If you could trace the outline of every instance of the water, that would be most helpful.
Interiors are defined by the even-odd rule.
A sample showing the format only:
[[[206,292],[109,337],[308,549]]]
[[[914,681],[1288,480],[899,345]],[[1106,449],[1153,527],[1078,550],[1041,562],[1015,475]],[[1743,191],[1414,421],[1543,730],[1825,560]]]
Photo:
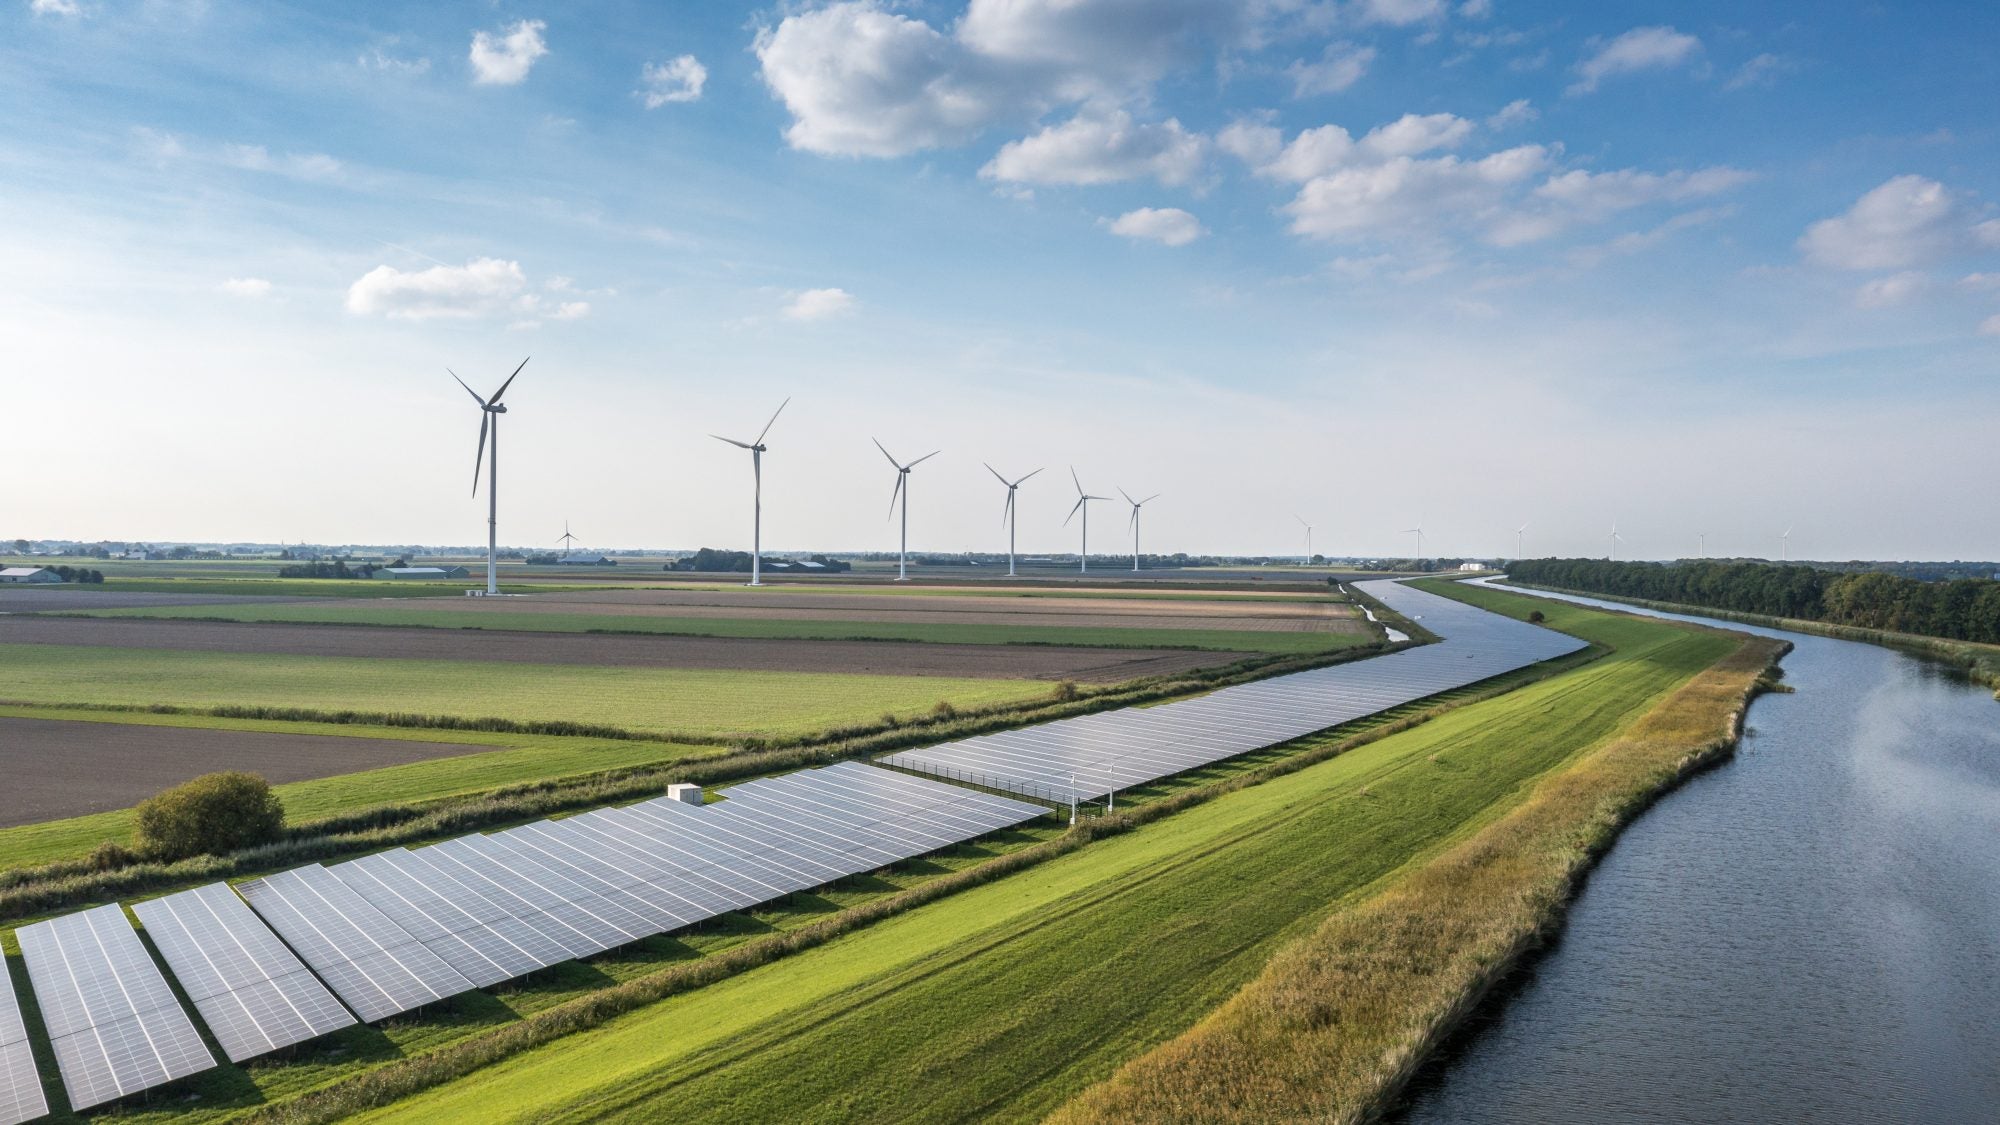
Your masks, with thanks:
[[[1712,621],[1795,642],[1783,666],[1796,694],[1765,695],[1748,714],[1751,731],[1734,761],[1690,780],[1628,828],[1575,901],[1561,939],[1414,1084],[1404,1118],[1413,1122],[1697,1121],[2000,1122],[2000,708],[1988,690],[1932,663],[1884,648]]]

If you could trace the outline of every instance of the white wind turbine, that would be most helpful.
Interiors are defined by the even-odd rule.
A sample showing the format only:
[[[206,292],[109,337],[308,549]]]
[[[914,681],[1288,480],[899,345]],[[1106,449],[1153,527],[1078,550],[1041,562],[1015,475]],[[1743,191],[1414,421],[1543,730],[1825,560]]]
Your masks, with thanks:
[[[564,544],[564,551],[565,555],[573,553],[573,545],[575,538],[571,533],[566,520],[565,521],[565,530],[562,536],[559,537],[558,541]]]
[[[1311,567],[1313,554],[1312,541],[1313,526],[1295,513],[1294,518],[1304,528],[1305,534],[1306,551],[1302,566]]]
[[[748,443],[714,434],[709,436],[750,451],[753,458],[753,570],[749,586],[761,586],[761,455],[767,448],[763,440],[779,415],[789,402],[789,397],[784,400],[755,440]]]
[[[1140,571],[1139,515],[1143,506],[1162,495],[1157,493],[1143,500],[1136,501],[1120,487],[1119,492],[1131,506],[1131,519],[1129,527],[1133,545],[1133,571]]]
[[[491,397],[483,399],[448,367],[448,372],[474,399],[482,411],[482,421],[473,482],[473,496],[477,495],[480,462],[486,460],[489,472],[489,544],[487,562],[487,595],[497,595],[497,418],[508,409],[499,401],[529,359],[525,359]],[[492,452],[490,459],[485,457],[490,443]]]
[[[1088,564],[1088,502],[1106,500],[1110,498],[1088,494],[1084,491],[1072,465],[1072,477],[1078,493],[1078,500],[1065,521],[1065,526],[1081,511],[1083,515],[1082,526],[1082,548],[1080,554],[1080,572],[1087,572]]]
[[[1526,529],[1529,524],[1524,522],[1517,530],[1517,560],[1525,558],[1524,535]]]
[[[1700,557],[1704,559],[1708,558],[1706,548],[1706,538],[1705,533],[1698,533]]]
[[[1780,541],[1781,551],[1781,562],[1788,561],[1788,555],[1789,539],[1794,529],[1792,525],[1788,525],[1787,529],[1778,537]]]
[[[1009,564],[1008,577],[1016,576],[1015,563],[1015,528],[1017,521],[1017,513],[1015,505],[1017,488],[1024,482],[1040,472],[1041,467],[1016,480],[1010,482],[988,464],[984,465],[1007,489],[1007,496],[1003,510],[1003,521],[1007,526],[1009,534],[1008,560]]]
[[[1414,534],[1417,538],[1417,560],[1421,560],[1423,556],[1423,548],[1424,530],[1421,525],[1422,521],[1420,520],[1418,526],[1405,530],[1403,534]]]
[[[898,471],[898,475],[890,506],[891,517],[896,514],[898,497],[901,499],[901,540],[899,552],[899,571],[897,581],[906,581],[907,552],[908,478],[910,471],[921,462],[937,455],[942,450],[936,450],[907,464],[899,463],[877,439],[871,439]]]
[[[1609,559],[1615,561],[1616,555],[1616,547],[1618,543],[1623,541],[1622,536],[1618,533],[1615,520],[1610,530],[1608,539],[1610,551],[1609,555]]]

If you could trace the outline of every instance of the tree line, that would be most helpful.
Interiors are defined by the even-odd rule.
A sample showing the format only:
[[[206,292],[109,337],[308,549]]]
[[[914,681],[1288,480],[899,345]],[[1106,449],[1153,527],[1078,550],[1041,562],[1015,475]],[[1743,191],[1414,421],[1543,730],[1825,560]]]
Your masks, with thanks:
[[[1928,582],[1881,572],[1831,572],[1810,566],[1746,562],[1687,561],[1674,563],[1616,562],[1599,559],[1542,559],[1518,561],[1507,566],[1511,577],[1527,583],[1585,592],[1914,634],[1979,643],[2000,644],[2000,580],[1973,579]]]

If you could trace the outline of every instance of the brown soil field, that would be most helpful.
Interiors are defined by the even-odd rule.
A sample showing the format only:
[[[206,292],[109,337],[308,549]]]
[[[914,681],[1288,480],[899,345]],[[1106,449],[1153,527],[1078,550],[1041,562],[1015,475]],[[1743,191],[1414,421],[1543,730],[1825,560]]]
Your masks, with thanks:
[[[433,660],[472,660],[591,666],[723,669],[1112,682],[1232,662],[1246,653],[1008,645],[951,645],[903,642],[792,640],[214,622],[135,618],[19,617],[0,621],[0,643],[98,646],[133,649]]]
[[[166,787],[216,770],[239,769],[257,773],[278,784],[431,759],[491,751],[492,747],[460,744],[42,719],[0,718],[0,775],[8,779],[0,794],[0,828],[130,807]]]
[[[1256,631],[1368,632],[1356,607],[1338,602],[1277,602],[1246,604],[1196,600],[999,597],[962,595],[801,593],[737,590],[599,589],[545,593],[529,597],[454,601],[449,608],[471,612],[592,614],[697,618],[751,618],[939,624],[970,624],[1096,628],[1204,629]]]
[[[188,606],[261,604],[304,601],[312,599],[288,597],[247,597],[232,595],[89,591],[56,587],[0,586],[0,614],[48,612],[66,612],[83,610]]]

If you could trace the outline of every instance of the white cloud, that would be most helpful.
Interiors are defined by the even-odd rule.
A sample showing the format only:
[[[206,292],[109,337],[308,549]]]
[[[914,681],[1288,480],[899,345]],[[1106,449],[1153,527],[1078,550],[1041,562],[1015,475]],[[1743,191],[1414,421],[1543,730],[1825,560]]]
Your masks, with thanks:
[[[701,97],[708,75],[706,68],[692,54],[684,54],[660,64],[648,63],[643,66],[641,78],[645,88],[637,93],[648,109],[656,109],[667,104],[697,101]]]
[[[1902,305],[1929,287],[1929,280],[1924,274],[1914,271],[1905,271],[1870,280],[1856,291],[1854,299],[1856,306],[1863,309],[1879,309]]]
[[[1373,129],[1361,140],[1360,147],[1374,154],[1385,157],[1410,156],[1435,149],[1458,147],[1475,128],[1471,122],[1448,113],[1427,115],[1406,114],[1396,121]]]
[[[1463,0],[1457,10],[1460,17],[1470,19],[1482,19],[1490,17],[1493,11],[1492,0]]]
[[[817,288],[796,293],[782,311],[786,318],[797,321],[820,321],[846,315],[852,311],[856,304],[856,299],[842,288]]]
[[[1539,118],[1539,113],[1527,99],[1517,99],[1487,118],[1485,124],[1492,129],[1499,130],[1529,123]]]
[[[1982,321],[1978,328],[1979,335],[2000,336],[2000,313]]]
[[[428,72],[432,61],[427,57],[402,58],[389,53],[388,49],[398,41],[393,36],[382,44],[372,48],[368,52],[357,57],[357,65],[365,70],[412,75],[418,75]]]
[[[957,40],[969,51],[1064,100],[1129,96],[1214,44],[1236,42],[1251,25],[1255,6],[1235,0],[972,0],[957,28]]]
[[[1845,214],[1810,224],[1797,246],[1810,262],[1836,268],[1862,270],[1905,268],[1941,258],[1965,244],[1984,240],[1986,224],[1969,228],[1960,202],[1946,186],[1918,175],[1900,175],[1865,193]]]
[[[232,296],[248,299],[262,299],[268,296],[272,289],[272,283],[266,279],[256,278],[230,278],[221,283],[218,287],[222,292]]]
[[[1973,240],[1977,245],[1987,248],[2000,249],[2000,220],[1988,220],[1975,225],[1972,229]]]
[[[1123,110],[1104,114],[1081,114],[1060,125],[1050,126],[1033,135],[1004,145],[980,173],[981,177],[1019,183],[1083,185],[1112,183],[1150,176],[1169,186],[1186,182],[1200,170],[1206,149],[1204,137],[1184,130],[1176,119],[1150,124],[1137,123]]]
[[[229,144],[222,147],[219,158],[223,163],[239,169],[283,175],[305,180],[326,180],[337,176],[341,170],[340,161],[328,155],[319,153],[294,153],[273,155],[262,145]]]
[[[1569,88],[1570,93],[1592,92],[1604,78],[1648,70],[1668,69],[1686,63],[1699,51],[1701,44],[1698,38],[1677,31],[1668,25],[1632,29],[1598,46],[1595,52],[1578,64],[1579,81]]]
[[[574,320],[583,318],[591,313],[591,305],[587,302],[581,301],[561,302],[556,310],[550,314],[551,319],[560,320]]]
[[[1254,167],[1261,168],[1276,158],[1284,148],[1282,131],[1274,126],[1257,121],[1237,120],[1219,131],[1215,139],[1217,147]]]
[[[48,15],[67,17],[76,17],[82,15],[82,8],[73,0],[30,0],[29,6],[32,13],[37,16]]]
[[[1359,0],[1350,9],[1350,17],[1362,22],[1406,26],[1439,18],[1446,13],[1445,0]]]
[[[1435,149],[1457,147],[1473,132],[1473,123],[1449,114],[1417,115],[1408,113],[1396,121],[1377,127],[1356,142],[1344,127],[1330,124],[1302,131],[1291,143],[1256,164],[1259,174],[1299,184],[1339,170],[1363,166],[1389,158],[1411,156]],[[1266,133],[1250,133],[1250,126],[1232,138],[1237,147],[1226,149],[1248,160],[1247,150],[1237,151],[1254,137],[1268,150],[1277,136],[1275,128]]]
[[[419,321],[435,319],[472,319],[511,310],[527,284],[526,276],[517,262],[482,257],[459,267],[441,265],[418,271],[404,271],[383,264],[354,281],[347,292],[345,307],[356,315],[382,315],[392,319]]]
[[[474,33],[468,57],[475,71],[475,83],[493,85],[515,85],[524,81],[536,61],[549,52],[541,33],[547,28],[545,22],[538,20],[520,20],[498,34],[482,31]]]
[[[1688,172],[1679,170],[1661,174],[1626,169],[1596,174],[1578,169],[1553,177],[1536,189],[1534,196],[1587,216],[1599,216],[1655,202],[1684,200],[1715,195],[1737,187],[1755,178],[1749,173],[1724,166]]]
[[[1775,54],[1764,53],[1747,60],[1723,86],[1725,91],[1733,91],[1761,85],[1770,85],[1778,76],[1792,68],[1788,61]]]
[[[1285,72],[1293,81],[1295,99],[1344,91],[1364,76],[1377,53],[1375,49],[1344,42],[1335,42],[1327,45],[1319,61],[1311,63],[1301,60],[1294,61]]]
[[[1126,213],[1108,223],[1108,228],[1112,233],[1131,239],[1142,239],[1156,241],[1168,246],[1177,247],[1189,244],[1204,233],[1204,229],[1194,215],[1177,208],[1158,209],[1143,207]]]
[[[1307,181],[1285,210],[1292,218],[1291,230],[1302,235],[1327,238],[1432,236],[1454,225],[1493,221],[1512,187],[1540,172],[1548,156],[1541,146],[1522,146],[1469,162],[1450,156],[1419,160],[1403,155],[1379,164],[1345,168]]]

